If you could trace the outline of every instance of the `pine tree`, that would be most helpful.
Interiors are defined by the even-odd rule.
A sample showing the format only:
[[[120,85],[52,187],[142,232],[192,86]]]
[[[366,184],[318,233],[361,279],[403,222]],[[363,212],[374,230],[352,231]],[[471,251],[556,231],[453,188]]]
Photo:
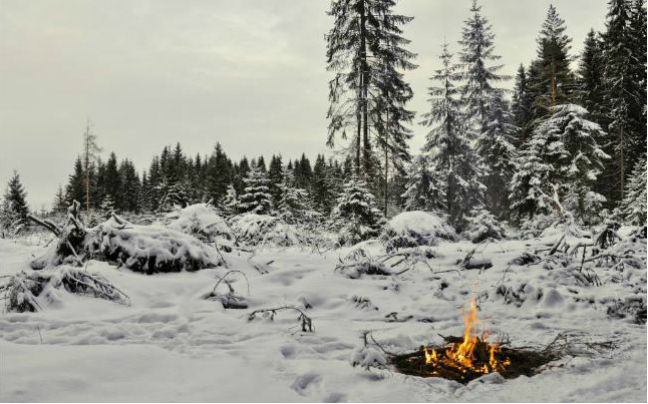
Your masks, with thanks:
[[[66,200],[66,196],[64,192],[63,187],[59,185],[59,187],[55,196],[52,206],[52,212],[61,214],[65,212],[67,208]]]
[[[617,202],[624,198],[624,183],[628,169],[646,149],[645,88],[645,38],[643,45],[637,42],[638,37],[645,37],[645,31],[641,34],[634,33],[632,29],[633,6],[629,0],[610,0],[607,18],[607,31],[604,37],[605,63],[603,82],[606,89],[605,101],[610,120],[608,130],[613,140],[612,150],[605,150],[610,154],[614,154],[614,159],[608,166],[608,172],[614,173],[615,179],[608,183],[608,188],[614,190],[607,195]]]
[[[460,59],[462,70],[462,77],[466,82],[461,89],[462,101],[466,108],[466,116],[475,132],[473,136],[477,136],[486,129],[490,113],[489,107],[494,97],[500,97],[502,90],[493,86],[495,82],[507,80],[507,76],[498,75],[497,71],[504,67],[500,64],[488,66],[488,63],[497,61],[501,58],[494,53],[494,36],[491,26],[486,18],[481,15],[481,7],[477,5],[477,0],[473,0],[471,10],[472,16],[465,21],[462,33]]]
[[[128,160],[123,160],[120,165],[119,172],[120,178],[120,182],[122,185],[121,191],[122,199],[121,206],[124,211],[138,213],[140,210],[140,201],[141,183],[138,175],[132,162]]]
[[[575,78],[570,69],[570,63],[571,59],[569,55],[572,40],[565,33],[565,22],[559,15],[555,7],[551,4],[538,39],[538,51],[537,60],[533,61],[529,73],[529,90],[534,101],[534,118],[539,119],[549,114],[552,106],[571,102],[576,88]]]
[[[530,136],[532,129],[533,114],[532,112],[533,100],[529,91],[528,84],[527,73],[522,63],[518,69],[515,81],[515,87],[513,91],[512,110],[513,118],[513,122],[518,129],[516,138],[513,144],[519,147],[527,141]]]
[[[500,219],[505,218],[508,213],[508,196],[507,189],[515,169],[514,161],[516,156],[516,150],[512,143],[514,136],[518,129],[511,123],[512,119],[505,103],[501,98],[495,96],[490,101],[488,123],[484,128],[484,132],[477,138],[476,149],[484,165],[481,181],[486,188],[485,197],[486,206],[490,212]]]
[[[647,191],[646,187],[647,181],[647,172],[646,155],[637,161],[631,175],[626,183],[626,188],[621,206],[622,212],[626,220],[633,225],[645,226],[647,218]]]
[[[239,203],[236,191],[233,186],[234,185],[229,185],[226,194],[221,203],[221,209],[222,214],[226,217],[231,217],[237,214],[239,209]]]
[[[85,201],[86,211],[89,212],[91,207],[91,180],[93,165],[101,151],[97,143],[97,136],[92,132],[90,119],[88,122],[83,137],[83,157],[85,180]]]
[[[80,203],[85,200],[84,173],[83,166],[81,158],[77,158],[75,162],[74,171],[72,175],[70,175],[68,184],[66,190],[66,202],[68,206],[72,204],[73,201],[77,201]]]
[[[29,209],[27,205],[26,198],[27,194],[21,182],[19,174],[14,170],[13,175],[9,182],[4,196],[3,207],[3,216],[6,217],[10,216],[16,219],[17,222],[23,223],[26,219],[29,213]]]
[[[280,186],[283,181],[283,172],[284,170],[281,155],[273,155],[270,163],[268,171],[268,175],[270,180],[270,192],[272,196],[273,205],[277,207],[281,198],[281,190]]]
[[[309,199],[309,194],[303,189],[295,187],[295,180],[292,170],[285,169],[283,175],[283,179],[280,185],[281,193],[281,198],[278,205],[279,217],[287,223],[292,224],[303,223],[307,209],[307,203]]]
[[[381,229],[385,222],[384,218],[380,210],[375,206],[375,199],[368,189],[364,180],[352,179],[345,183],[344,189],[338,199],[337,204],[332,214],[335,228],[338,230],[338,242],[342,245],[352,245],[379,235]]]
[[[245,187],[240,198],[239,208],[241,212],[250,212],[258,214],[269,214],[273,207],[270,193],[269,192],[269,179],[267,173],[263,171],[256,165],[252,165],[246,178],[244,179]]]
[[[125,210],[123,203],[123,198],[122,179],[119,172],[117,157],[113,151],[106,163],[106,169],[104,182],[105,198],[110,198],[110,199],[114,205],[115,210],[120,211]]]
[[[406,189],[402,196],[404,199],[404,209],[408,211],[413,211],[418,210],[434,212],[446,209],[445,202],[445,196],[443,192],[444,186],[443,179],[438,175],[433,174],[436,170],[430,169],[431,163],[426,155],[418,155],[413,161],[408,171]]]
[[[410,69],[409,59],[414,56],[402,47],[408,43],[401,35],[401,27],[413,18],[392,13],[396,0],[334,0],[328,14],[334,18],[334,26],[327,35],[327,69],[337,72],[335,78],[329,82],[329,95],[330,107],[328,112],[329,124],[327,144],[333,148],[335,137],[340,133],[343,139],[348,137],[347,130],[351,129],[353,134],[356,174],[367,173],[370,169],[372,149],[371,132],[376,136],[375,123],[370,117],[376,114],[377,98],[382,97],[384,93],[375,91],[379,84],[400,79],[393,75],[388,79],[382,73],[389,72],[390,68]]]
[[[422,148],[423,153],[429,155],[435,169],[434,175],[440,175],[445,181],[443,190],[446,200],[444,204],[447,210],[450,222],[460,231],[465,224],[466,218],[471,210],[481,203],[483,185],[478,182],[479,171],[476,165],[477,159],[466,135],[465,116],[461,108],[461,103],[458,99],[458,91],[454,83],[460,78],[452,61],[452,56],[448,51],[447,44],[443,44],[441,58],[443,67],[430,79],[434,82],[441,82],[439,87],[432,87],[428,88],[430,107],[430,112],[424,115],[425,119],[422,124],[426,126],[435,126],[426,136],[426,143]]]

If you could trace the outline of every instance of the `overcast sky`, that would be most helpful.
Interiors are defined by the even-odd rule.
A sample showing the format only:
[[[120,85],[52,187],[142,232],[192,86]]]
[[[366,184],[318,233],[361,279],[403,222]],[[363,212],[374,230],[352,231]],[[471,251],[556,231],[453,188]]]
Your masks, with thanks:
[[[28,201],[35,209],[50,203],[59,184],[65,185],[81,146],[82,135],[87,119],[91,118],[105,158],[110,150],[134,161],[139,170],[146,169],[151,157],[167,145],[180,141],[189,154],[208,154],[218,140],[231,157],[279,154],[292,159],[304,152],[311,157],[325,151],[328,73],[325,69],[325,34],[333,23],[326,13],[330,0],[134,0],[124,1],[56,0],[1,0],[0,5],[0,179],[3,190],[14,169],[19,172],[28,192]],[[521,62],[527,64],[535,56],[536,38],[550,2],[556,6],[574,39],[573,54],[579,53],[588,29],[603,30],[607,0],[481,0],[484,14],[494,26],[496,49],[506,66],[504,73],[513,75]],[[427,79],[438,66],[439,47],[446,37],[456,51],[462,23],[469,13],[470,0],[402,0],[396,11],[416,18],[404,28],[404,36],[412,41],[409,49],[419,55],[416,61],[420,68],[406,75],[416,95],[409,107],[419,112],[425,111]],[[411,150],[418,152],[426,130],[416,126]]]

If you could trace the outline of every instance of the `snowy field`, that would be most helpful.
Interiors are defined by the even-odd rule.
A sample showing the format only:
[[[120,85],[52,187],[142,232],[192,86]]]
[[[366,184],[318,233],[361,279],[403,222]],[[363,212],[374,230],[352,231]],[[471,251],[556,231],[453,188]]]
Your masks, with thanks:
[[[494,401],[607,401],[646,402],[646,324],[637,324],[631,316],[621,317],[608,315],[612,303],[635,297],[645,302],[646,270],[626,266],[624,270],[592,267],[602,285],[585,285],[567,268],[544,264],[518,265],[509,263],[525,251],[543,256],[559,237],[555,233],[541,238],[480,243],[440,240],[431,249],[437,256],[415,264],[411,270],[392,276],[365,275],[353,280],[334,268],[354,249],[350,247],[318,253],[299,247],[257,249],[254,254],[236,249],[223,254],[229,266],[190,272],[147,275],[93,260],[87,262],[86,271],[98,272],[130,297],[130,306],[58,291],[39,301],[44,310],[34,313],[6,313],[0,317],[0,400],[5,401],[312,401],[329,402],[360,401]],[[362,331],[371,331],[374,338],[391,351],[401,353],[417,350],[423,344],[442,343],[440,335],[463,335],[462,310],[473,297],[478,304],[481,323],[495,337],[508,336],[512,346],[528,346],[541,349],[562,333],[581,343],[611,342],[606,349],[591,349],[556,360],[535,376],[504,380],[488,376],[465,385],[442,379],[405,376],[388,367],[367,369],[350,363],[366,354],[380,358],[378,350],[363,347]],[[45,252],[48,237],[36,237],[0,240],[1,275],[9,275],[30,270],[29,261]],[[243,275],[231,274],[231,285],[249,306],[244,309],[224,309],[222,303],[202,298],[228,270],[242,271],[249,281],[249,292]],[[273,318],[248,319],[253,310],[286,306],[298,307],[312,319],[314,332],[303,332],[295,312],[280,312]],[[463,270],[456,263],[476,248],[475,259],[491,259],[492,268]],[[374,256],[386,253],[382,242],[363,243],[365,253]],[[260,271],[252,263],[270,263]],[[619,234],[628,235],[631,229],[622,228]]]

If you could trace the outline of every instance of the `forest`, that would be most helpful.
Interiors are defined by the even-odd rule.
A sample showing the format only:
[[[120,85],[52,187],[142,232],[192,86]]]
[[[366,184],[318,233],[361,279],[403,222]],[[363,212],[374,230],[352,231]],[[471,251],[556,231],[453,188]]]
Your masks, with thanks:
[[[89,119],[79,139],[79,154],[47,210],[30,208],[19,172],[14,171],[0,205],[1,299],[0,340],[12,367],[1,371],[10,386],[2,391],[2,401],[94,400],[177,401],[353,401],[642,401],[646,399],[647,123],[646,0],[609,0],[604,31],[591,30],[585,38],[571,38],[559,8],[551,5],[533,43],[535,59],[521,62],[514,76],[507,76],[497,49],[499,27],[490,24],[489,15],[500,12],[495,2],[473,0],[456,26],[459,41],[442,43],[427,88],[412,88],[406,73],[419,68],[406,29],[415,16],[399,15],[397,0],[332,0],[327,10],[331,29],[323,35],[322,56],[331,81],[317,84],[328,88],[327,132],[318,155],[291,159],[279,154],[231,159],[217,138],[212,151],[189,156],[181,142],[163,147],[140,172],[132,159],[102,149],[100,131]],[[111,379],[113,366],[141,379],[75,388],[60,387],[59,381]],[[414,92],[427,94],[428,110],[410,110]],[[426,128],[421,150],[411,148],[415,125]],[[183,369],[188,379],[178,383],[169,367]],[[57,367],[43,359],[50,354],[66,370],[56,378]],[[582,52],[573,52],[573,41],[582,43]],[[225,383],[217,388],[210,387],[214,377]],[[262,388],[248,389],[252,380]]]

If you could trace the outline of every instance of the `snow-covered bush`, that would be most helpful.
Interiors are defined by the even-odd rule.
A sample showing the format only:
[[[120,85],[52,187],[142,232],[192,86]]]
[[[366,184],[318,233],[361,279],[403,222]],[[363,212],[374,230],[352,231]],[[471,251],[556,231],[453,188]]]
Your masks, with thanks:
[[[60,302],[56,290],[62,289],[70,293],[108,300],[121,304],[130,304],[130,298],[106,280],[102,275],[75,268],[62,267],[52,271],[21,272],[12,276],[5,277],[0,285],[0,293],[5,303],[5,309],[9,312],[33,312],[40,311],[46,305]]]
[[[235,237],[233,231],[223,218],[219,216],[217,210],[211,205],[207,203],[202,203],[189,206],[166,215],[167,227],[195,237],[206,243],[216,243],[219,248],[227,252],[231,251]]]
[[[388,251],[411,247],[424,246],[430,246],[436,244],[436,239],[456,240],[457,236],[454,229],[441,217],[432,213],[420,211],[414,211],[410,212],[404,212],[392,218],[385,226],[383,237],[386,241]]]
[[[264,245],[271,246],[281,246],[283,247],[296,245],[300,243],[300,236],[297,227],[288,224],[276,217],[268,215],[262,215],[251,213],[247,213],[235,216],[231,220],[231,227],[237,238],[238,242],[252,246]]]
[[[244,178],[245,187],[239,199],[239,210],[242,212],[250,212],[261,215],[269,213],[272,209],[272,199],[270,193],[270,182],[267,173],[255,165],[253,165],[250,170],[246,178]]]
[[[356,179],[351,179],[345,184],[343,192],[338,199],[338,203],[332,214],[333,220],[333,226],[338,233],[338,243],[341,245],[353,245],[359,242],[373,238],[378,236],[385,221],[383,216],[379,209],[375,207],[375,198],[367,188],[365,181]]]
[[[488,239],[499,240],[505,237],[505,229],[494,216],[494,215],[485,209],[480,209],[469,218],[469,224],[466,233],[467,238],[474,243],[478,243]]]

